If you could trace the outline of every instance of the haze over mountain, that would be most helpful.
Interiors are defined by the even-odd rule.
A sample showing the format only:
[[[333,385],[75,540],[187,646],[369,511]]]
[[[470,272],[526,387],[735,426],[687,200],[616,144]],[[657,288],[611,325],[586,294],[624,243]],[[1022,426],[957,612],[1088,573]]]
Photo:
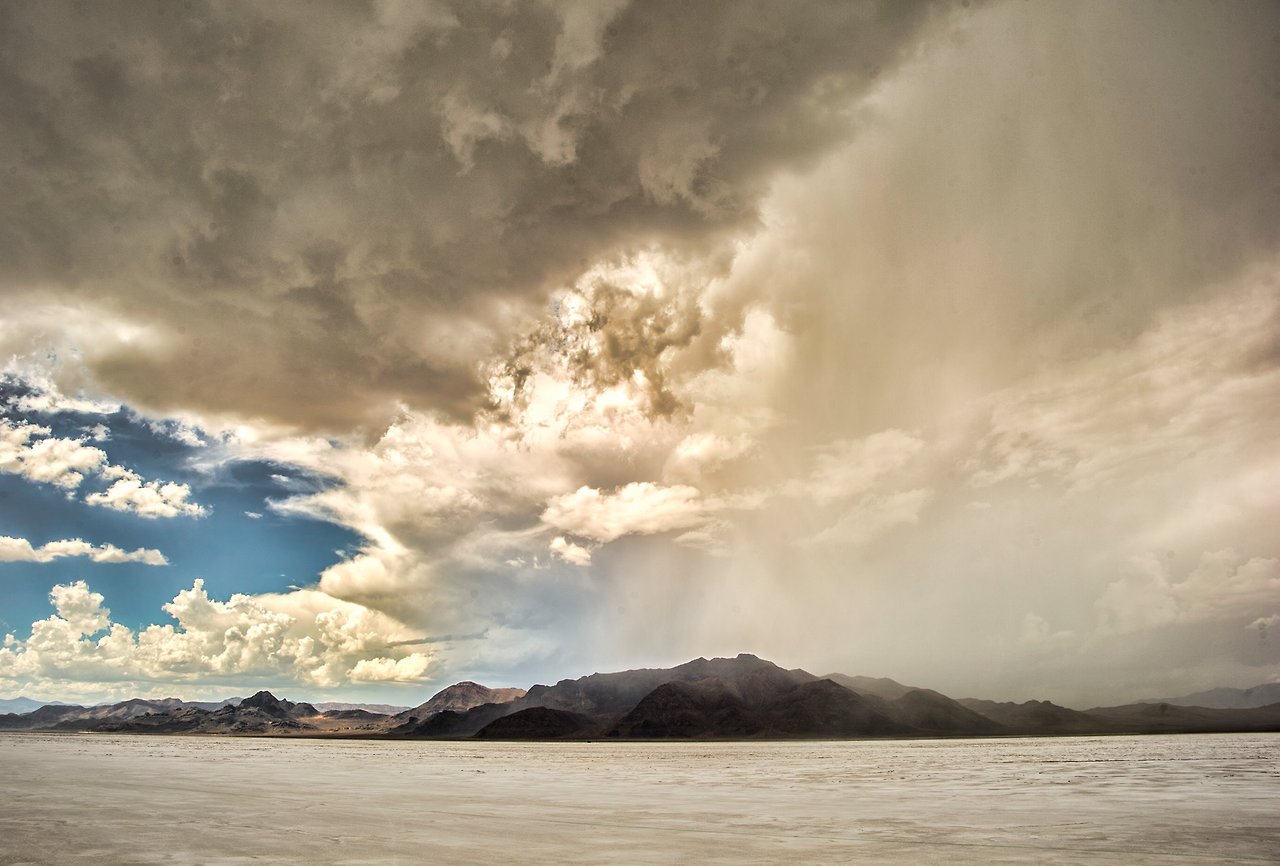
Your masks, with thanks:
[[[21,696],[15,698],[5,699],[0,699],[0,713],[27,713],[46,705],[62,703],[55,701],[39,701]]]
[[[1158,699],[1145,699],[1140,703],[1164,703],[1183,706],[1192,706],[1227,709],[1260,707],[1280,702],[1280,683],[1274,682],[1243,689],[1222,687],[1174,698]]]

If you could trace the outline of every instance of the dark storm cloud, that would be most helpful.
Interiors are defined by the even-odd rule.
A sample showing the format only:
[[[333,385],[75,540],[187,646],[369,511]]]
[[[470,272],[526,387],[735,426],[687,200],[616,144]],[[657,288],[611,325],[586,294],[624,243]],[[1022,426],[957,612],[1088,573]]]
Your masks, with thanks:
[[[85,354],[97,382],[138,405],[258,415],[306,427],[342,427],[379,418],[396,399],[465,416],[481,404],[475,362],[505,345],[513,322],[600,255],[650,242],[697,249],[752,220],[772,172],[814,156],[850,131],[850,101],[905,54],[926,15],[917,3],[644,3],[622,8],[607,4],[284,4],[140,3],[6,3],[0,6],[0,197],[0,281],[15,303],[85,306],[152,328],[155,339]]]

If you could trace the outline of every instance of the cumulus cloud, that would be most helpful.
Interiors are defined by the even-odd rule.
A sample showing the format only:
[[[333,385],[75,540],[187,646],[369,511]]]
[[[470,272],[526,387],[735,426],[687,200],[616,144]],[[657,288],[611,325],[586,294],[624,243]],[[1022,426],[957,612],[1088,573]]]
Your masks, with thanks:
[[[111,544],[93,545],[81,539],[50,541],[36,548],[26,539],[0,535],[0,562],[49,562],[55,559],[67,557],[86,557],[95,562],[106,563],[121,563],[134,562],[155,566],[168,565],[168,560],[159,550],[144,548],[126,551]]]
[[[87,473],[97,472],[106,464],[107,456],[104,451],[76,440],[49,436],[51,428],[0,418],[0,472],[19,475],[33,481],[52,484],[63,489],[73,489],[79,486]]]
[[[86,495],[85,501],[89,504],[135,514],[147,518],[167,518],[179,516],[204,516],[207,512],[206,507],[188,500],[191,494],[190,485],[173,482],[146,481],[130,470],[112,466],[103,472],[103,476],[113,481],[106,491]]]
[[[430,657],[422,653],[411,653],[410,655],[397,659],[382,657],[371,659],[362,659],[349,671],[349,680],[358,683],[418,683],[424,680],[431,663]]]
[[[592,554],[590,549],[567,540],[564,536],[557,536],[550,542],[550,549],[553,554],[567,562],[576,565],[583,566],[590,565]]]
[[[174,482],[147,481],[132,470],[108,463],[107,452],[78,440],[51,436],[51,428],[0,418],[0,472],[19,475],[32,481],[51,484],[69,491],[79,487],[87,475],[95,475],[112,482],[105,491],[88,493],[83,500],[87,503],[136,514],[146,518],[205,515],[208,511],[204,507],[188,500],[191,494],[190,485]]]
[[[32,625],[30,636],[20,641],[10,634],[0,651],[0,682],[81,685],[88,683],[202,683],[220,681],[240,684],[282,682],[327,687],[349,682],[420,682],[431,665],[430,653],[399,648],[416,635],[384,615],[312,590],[254,596],[234,594],[224,602],[210,597],[199,579],[163,607],[177,624],[150,625],[137,632],[111,620],[104,598],[81,581],[55,586],[49,595],[57,613]]]

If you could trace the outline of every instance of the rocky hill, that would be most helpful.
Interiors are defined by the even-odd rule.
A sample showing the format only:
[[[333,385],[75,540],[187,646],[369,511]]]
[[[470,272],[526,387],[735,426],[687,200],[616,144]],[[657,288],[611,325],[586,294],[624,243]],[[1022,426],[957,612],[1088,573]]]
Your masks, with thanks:
[[[443,711],[463,712],[486,704],[503,704],[524,697],[526,693],[524,689],[512,688],[503,688],[493,689],[471,681],[464,681],[449,686],[433,695],[429,700],[416,707],[402,711],[396,714],[397,723],[405,723],[411,718],[423,720]]]

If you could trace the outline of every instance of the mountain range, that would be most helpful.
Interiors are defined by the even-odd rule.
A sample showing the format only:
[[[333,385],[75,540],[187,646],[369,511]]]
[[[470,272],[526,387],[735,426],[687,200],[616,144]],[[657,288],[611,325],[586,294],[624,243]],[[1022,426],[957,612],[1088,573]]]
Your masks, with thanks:
[[[821,677],[799,669],[788,670],[748,653],[732,658],[696,659],[670,669],[646,669],[601,673],[523,689],[493,689],[468,681],[448,686],[414,709],[380,705],[395,712],[378,712],[363,705],[294,703],[262,690],[251,697],[212,703],[135,699],[105,706],[46,705],[29,712],[0,715],[0,730],[75,731],[408,738],[557,739],[745,739],[992,736],[1254,731],[1280,731],[1280,701],[1260,706],[1186,706],[1166,700],[1078,711],[1043,701],[1008,703],[968,698],[956,700],[933,690],[905,685],[889,679],[831,674]]]
[[[1194,706],[1225,709],[1237,709],[1261,707],[1280,702],[1280,682],[1273,682],[1248,688],[1218,688],[1173,698],[1143,700],[1139,703],[1165,703],[1180,706]]]

